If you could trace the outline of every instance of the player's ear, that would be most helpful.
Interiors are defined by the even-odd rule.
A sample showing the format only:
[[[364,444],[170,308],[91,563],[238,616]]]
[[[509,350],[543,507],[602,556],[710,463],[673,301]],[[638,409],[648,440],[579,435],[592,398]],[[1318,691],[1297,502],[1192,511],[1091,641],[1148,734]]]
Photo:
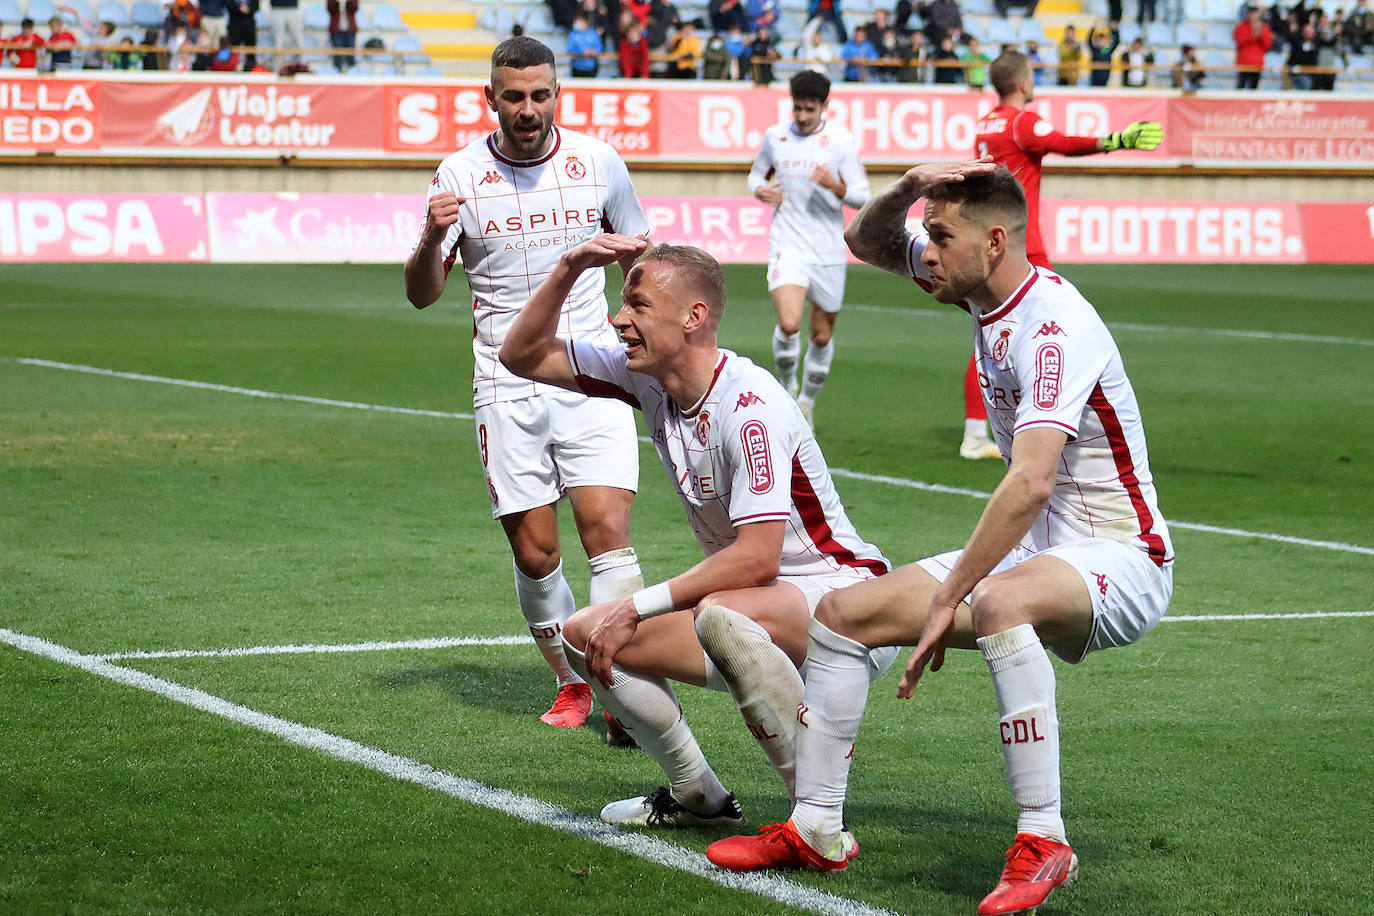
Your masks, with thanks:
[[[1004,255],[1008,246],[1009,238],[1007,230],[1003,225],[995,224],[986,232],[985,239],[989,261]]]
[[[495,96],[493,88],[490,84],[484,87],[484,95],[488,108],[493,112],[497,111]]]
[[[693,333],[705,326],[709,318],[709,309],[706,303],[696,300],[688,309],[684,319],[683,329],[685,333]]]

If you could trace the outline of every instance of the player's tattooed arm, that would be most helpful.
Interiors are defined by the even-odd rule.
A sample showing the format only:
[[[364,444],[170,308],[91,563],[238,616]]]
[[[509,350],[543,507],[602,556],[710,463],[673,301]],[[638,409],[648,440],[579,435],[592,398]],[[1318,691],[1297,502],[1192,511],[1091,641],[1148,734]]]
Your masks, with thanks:
[[[933,187],[939,184],[962,181],[967,177],[991,173],[996,166],[988,159],[948,164],[915,166],[887,188],[873,196],[860,210],[845,230],[845,240],[852,253],[861,260],[892,272],[905,275],[907,271],[907,251],[912,234],[906,229],[907,215],[912,206]]]

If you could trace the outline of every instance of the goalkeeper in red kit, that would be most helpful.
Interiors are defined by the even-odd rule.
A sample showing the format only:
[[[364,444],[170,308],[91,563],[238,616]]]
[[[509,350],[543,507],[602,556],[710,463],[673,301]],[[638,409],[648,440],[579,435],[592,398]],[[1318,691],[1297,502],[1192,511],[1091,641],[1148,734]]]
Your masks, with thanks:
[[[998,94],[998,105],[980,119],[975,140],[976,156],[991,156],[995,163],[1007,167],[1023,187],[1028,202],[1027,257],[1032,264],[1052,269],[1039,227],[1039,200],[1043,158],[1048,152],[1075,157],[1126,149],[1154,150],[1163,138],[1159,122],[1134,122],[1121,131],[1102,137],[1065,136],[1037,114],[1024,108],[1034,99],[1034,80],[1030,59],[1022,53],[1011,51],[1002,53],[989,67],[989,82]],[[1001,456],[988,434],[985,408],[975,365],[971,358],[965,373],[965,431],[959,454],[967,459]]]

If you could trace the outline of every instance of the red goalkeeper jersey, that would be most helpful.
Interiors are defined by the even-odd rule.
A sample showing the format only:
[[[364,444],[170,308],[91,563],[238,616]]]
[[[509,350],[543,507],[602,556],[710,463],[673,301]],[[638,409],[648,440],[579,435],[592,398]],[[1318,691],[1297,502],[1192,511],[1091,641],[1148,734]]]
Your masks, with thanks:
[[[980,119],[975,140],[977,156],[990,154],[996,163],[1007,167],[1023,186],[1028,201],[1027,256],[1033,264],[1052,269],[1042,238],[1039,223],[1039,198],[1043,156],[1052,152],[1070,156],[1082,156],[1098,152],[1098,137],[1072,137],[1060,133],[1047,121],[1034,112],[1004,105],[990,111]]]

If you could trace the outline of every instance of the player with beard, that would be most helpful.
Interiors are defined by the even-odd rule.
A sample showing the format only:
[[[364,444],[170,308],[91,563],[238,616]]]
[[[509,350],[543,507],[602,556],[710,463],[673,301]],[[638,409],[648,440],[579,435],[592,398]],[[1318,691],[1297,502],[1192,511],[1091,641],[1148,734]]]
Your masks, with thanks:
[[[634,237],[648,233],[648,223],[621,156],[604,142],[553,124],[559,92],[551,49],[524,35],[502,42],[493,52],[485,100],[498,119],[499,129],[442,160],[431,183],[423,229],[403,269],[407,296],[418,309],[429,306],[443,295],[449,271],[460,258],[472,296],[474,368],[473,396],[478,446],[493,515],[500,521],[513,551],[517,600],[540,651],[557,676],[558,695],[542,721],[558,727],[583,726],[591,706],[590,688],[569,666],[562,648],[561,627],[577,606],[563,573],[556,504],[567,497],[591,571],[590,600],[610,602],[643,586],[637,557],[629,541],[629,519],[638,477],[638,448],[632,412],[626,405],[559,390],[518,377],[501,366],[496,353],[528,297],[568,250],[608,228]],[[558,331],[565,338],[616,343],[608,321],[604,269],[583,272],[561,309]],[[608,716],[609,738],[619,730]]]

